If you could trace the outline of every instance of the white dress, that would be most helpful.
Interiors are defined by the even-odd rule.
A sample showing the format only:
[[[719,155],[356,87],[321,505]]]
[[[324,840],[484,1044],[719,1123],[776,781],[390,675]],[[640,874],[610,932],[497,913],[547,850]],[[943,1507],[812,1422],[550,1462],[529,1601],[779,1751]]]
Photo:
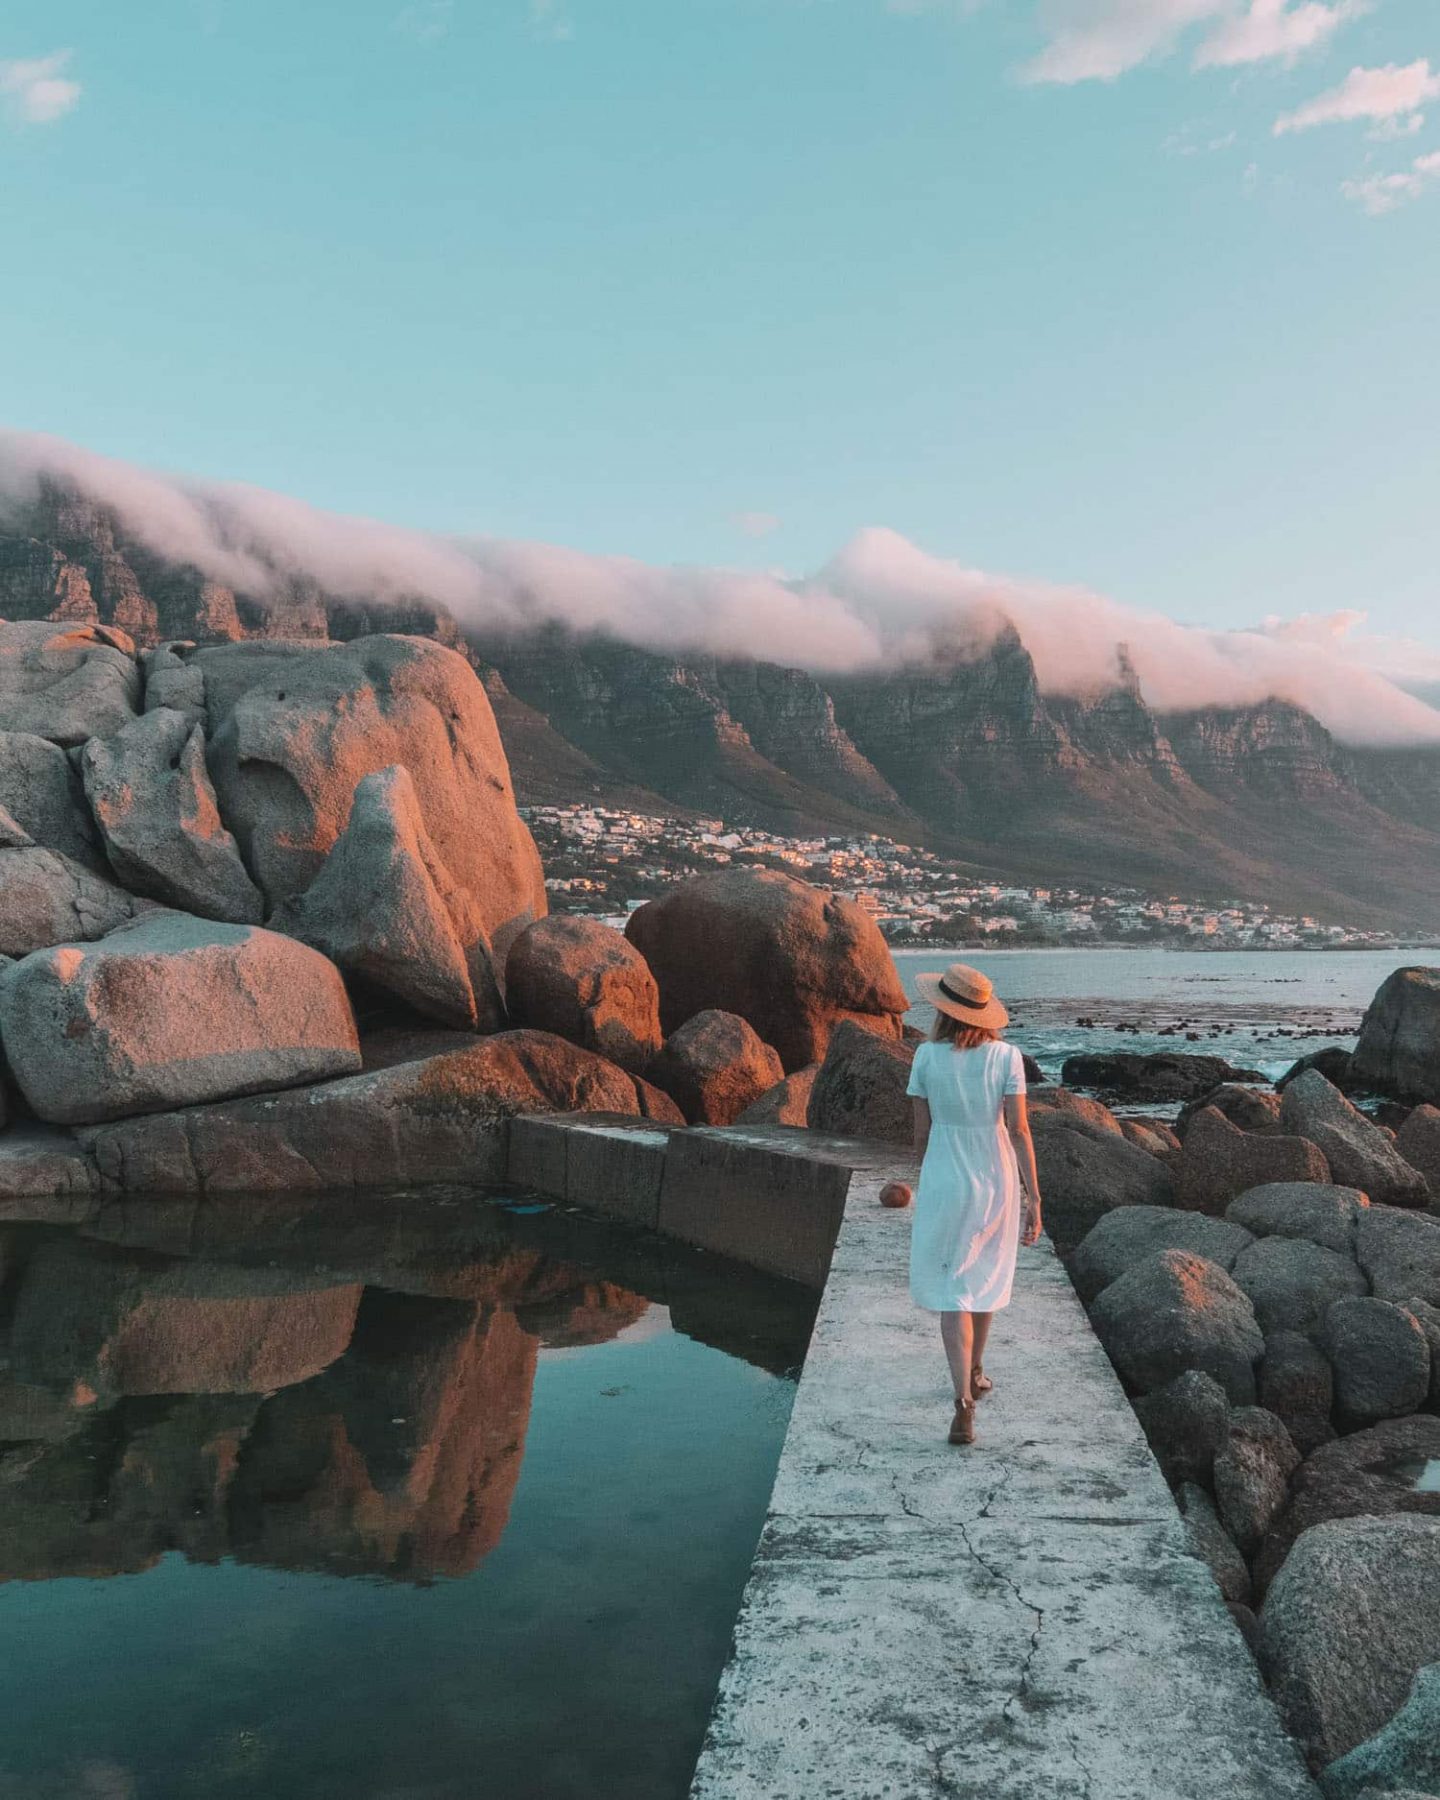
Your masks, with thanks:
[[[1021,1183],[1015,1152],[1003,1119],[1004,1097],[1026,1093],[1022,1054],[1013,1046],[997,1040],[963,1051],[942,1040],[924,1043],[916,1050],[907,1092],[928,1102],[932,1125],[916,1193],[911,1242],[911,1294],[918,1306],[931,1311],[990,1312],[1009,1304],[1019,1240]]]

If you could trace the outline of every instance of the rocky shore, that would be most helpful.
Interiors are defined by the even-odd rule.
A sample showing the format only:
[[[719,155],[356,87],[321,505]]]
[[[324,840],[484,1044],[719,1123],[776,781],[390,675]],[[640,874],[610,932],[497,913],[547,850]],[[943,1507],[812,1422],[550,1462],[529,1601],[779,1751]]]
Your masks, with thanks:
[[[663,1125],[761,1123],[909,1145],[907,1000],[882,936],[859,906],[778,872],[726,870],[692,880],[635,911],[624,934],[592,920],[547,917],[540,859],[520,817],[485,689],[463,657],[427,639],[377,634],[345,643],[164,644],[141,653],[114,627],[0,624],[0,1201],[102,1204],[109,1196],[256,1196],[503,1178],[509,1120],[535,1112],[618,1114]],[[1138,1413],[1190,1528],[1330,1799],[1435,1787],[1440,1720],[1440,970],[1399,969],[1375,996],[1353,1055],[1333,1047],[1303,1060],[1273,1089],[1215,1059],[1181,1055],[1081,1058],[1062,1084],[1035,1083],[1031,1106],[1049,1232]],[[277,1387],[327,1365],[353,1323],[353,1283],[325,1296],[265,1290],[255,1354],[299,1358],[272,1382],[248,1368],[233,1380]],[[73,1268],[60,1252],[16,1330],[40,1361],[72,1305],[122,1276],[89,1250]],[[122,1291],[105,1290],[122,1380],[137,1392],[162,1391],[164,1344]],[[202,1319],[209,1293],[175,1290],[143,1303]],[[1137,1109],[1123,1117],[1079,1085]]]

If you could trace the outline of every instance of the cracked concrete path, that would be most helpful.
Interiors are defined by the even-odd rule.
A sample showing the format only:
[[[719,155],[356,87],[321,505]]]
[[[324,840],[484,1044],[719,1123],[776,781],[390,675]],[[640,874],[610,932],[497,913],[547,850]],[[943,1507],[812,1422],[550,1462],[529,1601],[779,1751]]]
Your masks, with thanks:
[[[998,1317],[987,1362],[996,1391],[980,1405],[976,1446],[948,1447],[949,1389],[934,1320],[911,1306],[907,1284],[909,1215],[879,1208],[878,1187],[898,1169],[857,1171],[736,1633],[691,1800],[980,1800],[1314,1800],[1315,1790],[1281,1727],[1207,1569],[1187,1554],[1180,1517],[1113,1372],[1048,1244],[1022,1254],[1013,1306]]]

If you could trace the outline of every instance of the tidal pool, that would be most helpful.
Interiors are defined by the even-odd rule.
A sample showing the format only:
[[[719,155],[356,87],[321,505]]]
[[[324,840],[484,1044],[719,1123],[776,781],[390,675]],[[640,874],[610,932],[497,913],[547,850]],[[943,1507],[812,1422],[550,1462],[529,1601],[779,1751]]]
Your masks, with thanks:
[[[0,1224],[0,1327],[0,1800],[666,1800],[685,1794],[759,1533],[816,1297],[716,1259],[555,1211],[454,1194],[209,1205],[127,1202],[70,1227]]]

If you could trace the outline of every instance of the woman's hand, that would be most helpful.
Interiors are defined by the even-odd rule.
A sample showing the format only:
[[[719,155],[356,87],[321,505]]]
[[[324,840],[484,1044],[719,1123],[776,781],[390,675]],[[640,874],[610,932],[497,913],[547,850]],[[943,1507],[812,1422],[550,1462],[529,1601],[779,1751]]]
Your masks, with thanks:
[[[1039,1240],[1042,1230],[1041,1205],[1039,1199],[1027,1191],[1024,1196],[1024,1205],[1021,1242],[1027,1247],[1035,1245]]]

